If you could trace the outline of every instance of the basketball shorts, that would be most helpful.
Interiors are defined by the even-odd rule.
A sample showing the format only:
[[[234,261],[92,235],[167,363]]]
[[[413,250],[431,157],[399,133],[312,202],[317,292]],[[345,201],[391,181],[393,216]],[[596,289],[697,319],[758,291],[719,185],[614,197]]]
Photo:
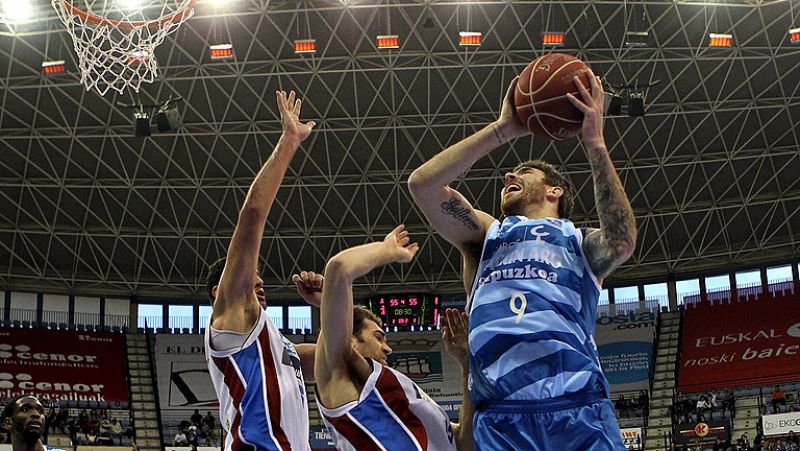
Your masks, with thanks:
[[[566,396],[561,398],[541,401],[514,401],[486,402],[479,405],[474,420],[475,450],[485,451],[625,451],[624,446],[612,403],[600,394],[591,393]]]

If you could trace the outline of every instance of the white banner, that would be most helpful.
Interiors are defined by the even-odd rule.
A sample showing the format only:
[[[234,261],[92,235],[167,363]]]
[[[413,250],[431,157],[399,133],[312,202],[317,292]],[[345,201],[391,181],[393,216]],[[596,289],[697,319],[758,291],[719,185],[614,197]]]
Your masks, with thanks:
[[[656,313],[647,309],[636,311],[629,311],[619,314],[612,312],[613,316],[601,315],[596,318],[595,338],[598,348],[602,369],[609,382],[612,394],[640,390],[648,390],[650,383],[649,375],[653,352],[653,345],[656,327]]]
[[[776,435],[787,434],[791,431],[800,432],[800,412],[790,412],[781,414],[765,415],[762,418],[762,425],[764,436],[772,436]]]
[[[155,357],[160,408],[163,426],[166,430],[171,430],[184,420],[188,420],[196,408],[203,417],[209,410],[218,421],[218,400],[210,378],[204,356],[203,335],[185,335],[157,334],[155,344]]]
[[[621,433],[626,450],[643,450],[642,428],[622,428]]]

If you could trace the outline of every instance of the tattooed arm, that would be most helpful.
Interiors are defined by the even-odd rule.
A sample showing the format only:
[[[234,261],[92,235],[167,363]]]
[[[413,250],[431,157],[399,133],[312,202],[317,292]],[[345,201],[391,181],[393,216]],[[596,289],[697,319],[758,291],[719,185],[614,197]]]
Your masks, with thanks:
[[[491,215],[475,209],[467,199],[457,191],[449,187],[449,184],[466,171],[478,160],[509,140],[530,133],[513,115],[513,106],[511,101],[516,83],[516,78],[510,85],[505,97],[499,119],[471,136],[443,150],[414,171],[409,178],[408,183],[410,191],[416,203],[433,227],[442,237],[459,249],[463,257],[463,272],[465,289],[469,292],[480,255],[481,246],[486,232],[494,219]]]
[[[608,153],[603,134],[603,103],[604,93],[599,78],[592,76],[590,80],[591,94],[576,78],[576,84],[580,93],[581,100],[568,93],[568,97],[573,104],[585,114],[582,129],[582,139],[589,158],[594,183],[595,199],[601,228],[588,234],[583,241],[583,248],[588,261],[595,275],[601,279],[608,277],[614,270],[631,256],[635,248],[637,235],[634,215],[626,194]]]

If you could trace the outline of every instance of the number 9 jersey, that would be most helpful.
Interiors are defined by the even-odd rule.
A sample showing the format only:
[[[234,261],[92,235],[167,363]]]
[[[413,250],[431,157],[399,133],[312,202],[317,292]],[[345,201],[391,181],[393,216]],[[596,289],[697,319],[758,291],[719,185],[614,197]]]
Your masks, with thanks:
[[[551,399],[578,392],[598,392],[609,397],[608,383],[602,372],[593,336],[598,299],[601,288],[585,257],[581,246],[585,231],[575,227],[570,221],[552,218],[530,219],[523,216],[512,216],[494,222],[487,233],[467,310],[470,317],[469,347],[471,370],[471,397],[476,406],[485,401],[531,401]]]

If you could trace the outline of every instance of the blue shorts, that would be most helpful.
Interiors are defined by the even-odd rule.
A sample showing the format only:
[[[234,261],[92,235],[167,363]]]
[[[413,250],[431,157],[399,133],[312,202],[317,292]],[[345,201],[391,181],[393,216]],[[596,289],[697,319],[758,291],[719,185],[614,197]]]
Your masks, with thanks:
[[[606,398],[598,394],[589,394],[571,395],[556,399],[541,401],[507,401],[482,403],[474,418],[475,450],[484,451],[625,451],[613,404]]]

